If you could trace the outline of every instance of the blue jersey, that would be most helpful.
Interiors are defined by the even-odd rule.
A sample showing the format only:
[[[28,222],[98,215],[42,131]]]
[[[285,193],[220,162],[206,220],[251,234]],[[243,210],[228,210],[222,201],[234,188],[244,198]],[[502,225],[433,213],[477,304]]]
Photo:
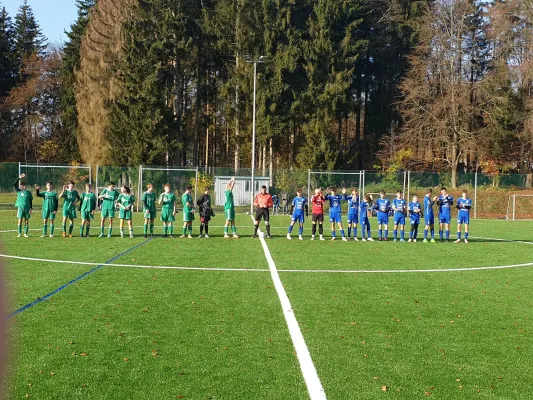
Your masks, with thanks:
[[[405,216],[406,208],[407,208],[407,204],[406,200],[397,198],[392,201],[392,205],[395,213],[395,216]]]
[[[364,200],[360,202],[359,207],[359,212],[360,218],[362,218],[367,217],[367,213],[369,205],[366,201],[364,201]]]
[[[435,202],[432,200],[430,196],[426,195],[424,198],[424,213],[426,217],[427,218],[428,218],[434,215],[433,207]]]
[[[351,215],[357,215],[358,213],[360,203],[359,196],[346,196],[345,194],[344,199],[348,201],[348,214]]]
[[[439,196],[437,201],[439,206],[439,215],[442,216],[450,216],[451,214],[451,207],[453,204],[453,198],[450,194],[445,196],[441,195],[442,196]]]
[[[387,213],[389,212],[391,208],[391,204],[389,200],[385,198],[386,199],[382,199],[380,198],[376,200],[376,203],[374,208],[379,212],[377,213]]]
[[[306,203],[307,205],[307,200],[306,198],[302,196],[303,197],[296,196],[293,200],[292,204],[294,208],[293,216],[294,215],[303,215],[304,213]]]
[[[472,200],[469,198],[464,199],[460,197],[457,201],[458,215],[460,217],[465,216],[469,216],[470,209],[472,206]]]
[[[417,224],[420,220],[422,211],[420,202],[410,202],[409,204],[409,208],[411,220],[411,223],[416,222]]]
[[[341,195],[334,195],[328,194],[325,196],[325,200],[329,200],[329,210],[330,214],[335,213],[340,213],[341,211],[341,202],[345,196]]]

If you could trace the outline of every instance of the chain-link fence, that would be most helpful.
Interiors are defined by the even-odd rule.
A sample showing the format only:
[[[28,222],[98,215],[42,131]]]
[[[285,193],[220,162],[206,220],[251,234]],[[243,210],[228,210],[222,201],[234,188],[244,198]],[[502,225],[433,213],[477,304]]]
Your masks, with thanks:
[[[263,184],[268,186],[270,193],[287,198],[288,202],[294,197],[297,189],[301,189],[310,197],[316,188],[356,188],[360,194],[376,194],[384,190],[390,198],[398,190],[402,190],[406,198],[410,199],[413,195],[424,196],[429,187],[436,195],[441,187],[446,187],[455,198],[461,196],[461,190],[467,190],[469,196],[474,200],[473,217],[482,218],[505,218],[512,219],[533,218],[533,195],[533,178],[531,174],[509,174],[457,173],[455,189],[452,184],[453,175],[449,172],[440,173],[429,171],[400,171],[385,173],[370,171],[322,171],[275,169],[270,177],[269,170],[256,170],[253,185],[251,181],[252,169],[243,168],[236,171],[231,168],[191,168],[164,166],[160,167],[148,166],[121,167],[117,166],[53,165],[17,163],[0,163],[0,207],[13,208],[15,198],[13,184],[22,171],[27,175],[25,181],[31,190],[36,183],[44,187],[45,180],[52,180],[57,189],[70,180],[75,181],[79,191],[84,189],[83,184],[90,181],[100,191],[111,180],[118,186],[129,185],[140,199],[148,183],[152,183],[157,194],[161,193],[165,184],[169,183],[177,194],[181,195],[189,184],[193,186],[194,198],[200,195],[209,186],[213,197],[222,196],[227,182],[234,175],[239,183],[239,193],[235,193],[238,205],[249,206],[255,194]]]

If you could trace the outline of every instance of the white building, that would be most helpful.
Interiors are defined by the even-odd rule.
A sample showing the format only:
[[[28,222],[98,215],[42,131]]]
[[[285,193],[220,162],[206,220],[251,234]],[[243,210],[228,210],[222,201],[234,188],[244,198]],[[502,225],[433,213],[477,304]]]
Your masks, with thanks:
[[[252,191],[251,182],[251,176],[235,176],[235,185],[233,190],[234,198],[234,206],[250,206],[252,199],[252,195],[259,193],[260,187],[264,185],[269,188],[270,179],[267,177],[254,177],[255,188]],[[231,177],[227,176],[215,176],[215,206],[224,206],[225,202],[225,197],[224,193],[226,189],[226,185],[230,182]]]

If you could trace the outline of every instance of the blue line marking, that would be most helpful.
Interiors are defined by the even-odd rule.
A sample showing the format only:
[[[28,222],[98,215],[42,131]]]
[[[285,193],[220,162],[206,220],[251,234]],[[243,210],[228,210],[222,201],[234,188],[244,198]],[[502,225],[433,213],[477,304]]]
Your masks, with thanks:
[[[44,301],[87,276],[95,272],[105,266],[111,263],[121,257],[129,253],[152,240],[151,238],[121,253],[102,264],[97,266],[74,279],[42,297],[24,306],[8,315],[7,320],[34,306]]]

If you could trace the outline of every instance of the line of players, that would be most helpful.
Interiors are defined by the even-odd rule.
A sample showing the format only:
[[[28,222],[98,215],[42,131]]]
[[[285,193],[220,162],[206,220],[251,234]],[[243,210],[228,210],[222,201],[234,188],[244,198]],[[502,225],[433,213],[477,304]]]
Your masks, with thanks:
[[[403,199],[401,191],[397,191],[396,198],[391,201],[385,197],[385,192],[381,191],[378,199],[374,203],[372,196],[367,194],[361,201],[357,189],[351,188],[351,195],[347,195],[346,189],[342,188],[342,194],[337,194],[337,188],[327,188],[325,196],[319,188],[315,189],[315,195],[311,196],[312,212],[312,231],[311,240],[315,240],[317,224],[319,229],[319,240],[325,240],[323,236],[324,204],[329,201],[329,221],[331,223],[332,241],[337,239],[336,224],[339,229],[343,241],[351,240],[353,231],[353,240],[358,241],[357,235],[358,225],[361,224],[361,241],[374,241],[371,235],[370,222],[368,216],[370,211],[374,210],[377,215],[379,241],[388,241],[389,231],[389,218],[393,216],[394,226],[394,241],[405,242],[405,228],[407,215],[410,220],[410,229],[408,242],[417,242],[418,228],[422,217],[425,217],[424,242],[435,242],[435,217],[433,208],[436,203],[438,208],[439,233],[440,241],[449,241],[450,234],[451,210],[453,203],[453,198],[443,186],[439,196],[432,196],[432,189],[428,189],[424,197],[423,204],[419,202],[418,196],[414,195],[410,203]],[[298,189],[291,206],[291,221],[287,234],[287,239],[292,240],[291,234],[296,222],[299,226],[299,239],[303,241],[303,230],[305,219],[309,214],[309,207],[307,199],[302,195],[302,190]],[[470,212],[472,201],[467,195],[467,191],[463,189],[462,196],[457,201],[457,243],[461,242],[461,231],[464,224],[465,235],[464,240],[468,244]],[[261,193],[256,196],[254,203],[256,209],[254,237],[257,237],[257,232],[261,219],[265,219],[267,238],[270,237],[269,208],[272,204],[271,197],[262,186]],[[343,230],[341,207],[343,201],[348,201],[348,234]],[[398,230],[401,231],[398,239]]]

